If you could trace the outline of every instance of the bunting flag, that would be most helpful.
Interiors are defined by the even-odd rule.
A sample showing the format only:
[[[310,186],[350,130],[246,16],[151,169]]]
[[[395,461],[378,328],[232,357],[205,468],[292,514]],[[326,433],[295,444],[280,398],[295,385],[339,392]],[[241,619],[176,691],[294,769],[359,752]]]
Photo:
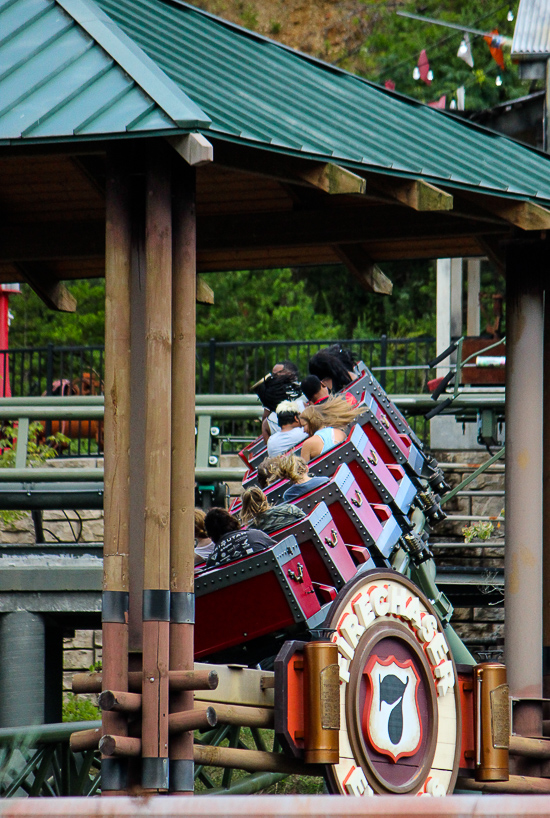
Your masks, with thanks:
[[[428,103],[428,106],[433,108],[444,109],[446,108],[446,95],[442,95],[438,100]]]
[[[395,90],[395,83],[393,80],[389,79],[387,80],[386,80],[384,84],[385,88],[392,91]]]
[[[433,75],[430,69],[426,51],[424,48],[420,53],[417,65],[419,72],[419,78],[428,85],[430,85],[433,77]]]
[[[489,35],[483,36],[488,45],[491,55],[495,61],[502,70],[505,70],[505,65],[502,46],[502,38],[499,34],[497,28]]]
[[[470,37],[469,39],[469,34],[465,32],[457,52],[457,56],[463,60],[467,63],[469,67],[473,68],[474,64],[473,55],[472,56]]]

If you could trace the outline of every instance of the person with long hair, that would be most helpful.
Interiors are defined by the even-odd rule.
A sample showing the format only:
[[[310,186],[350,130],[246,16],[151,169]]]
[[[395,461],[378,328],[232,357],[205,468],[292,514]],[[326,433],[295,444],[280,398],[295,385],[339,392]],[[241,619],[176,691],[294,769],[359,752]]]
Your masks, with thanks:
[[[347,435],[346,429],[361,413],[361,409],[350,405],[343,397],[335,396],[324,403],[316,406],[312,405],[306,407],[300,415],[300,420],[309,437],[304,443],[301,450],[301,456],[306,463],[320,456],[344,441]]]
[[[306,516],[304,512],[296,506],[286,503],[275,506],[270,505],[266,496],[260,487],[254,486],[244,492],[241,498],[242,504],[240,518],[242,525],[249,525],[268,534],[291,525]]]
[[[303,458],[292,454],[280,456],[276,462],[276,474],[279,479],[287,479],[291,481],[293,485],[286,490],[283,495],[283,502],[289,503],[303,495],[328,482],[327,476],[311,477],[309,473],[308,465]]]

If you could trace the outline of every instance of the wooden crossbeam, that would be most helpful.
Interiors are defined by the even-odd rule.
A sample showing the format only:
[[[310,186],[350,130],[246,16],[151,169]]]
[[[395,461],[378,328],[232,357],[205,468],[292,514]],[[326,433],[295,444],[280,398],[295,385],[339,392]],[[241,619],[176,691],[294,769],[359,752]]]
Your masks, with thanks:
[[[369,189],[376,190],[392,199],[420,212],[431,211],[444,211],[453,209],[453,195],[421,179],[406,180],[388,176],[378,176],[374,179],[368,176]]]
[[[348,244],[392,239],[397,244],[407,238],[429,241],[433,238],[507,233],[509,229],[501,224],[478,223],[465,219],[456,219],[445,213],[417,213],[413,210],[403,210],[397,207],[359,207],[348,206],[318,208],[307,210],[261,212],[241,214],[204,216],[198,226],[198,251],[214,250],[241,251],[246,248],[264,248]]]
[[[77,307],[77,301],[64,285],[43,265],[38,263],[28,262],[23,264],[20,262],[17,266],[22,276],[41,299],[50,309],[63,312],[75,312]]]
[[[301,171],[297,171],[297,178],[308,184],[331,195],[342,194],[348,194],[361,195],[365,193],[367,184],[365,179],[347,169],[332,163],[321,163],[317,164],[311,163],[311,166]]]
[[[550,230],[550,209],[531,201],[520,201],[513,199],[462,192],[461,197],[470,201],[486,211],[493,214],[508,223],[526,231],[537,230]]]
[[[214,291],[212,289],[204,280],[201,276],[197,275],[196,286],[196,299],[197,303],[201,303],[211,305],[215,303]]]
[[[524,230],[545,230],[550,229],[550,210],[532,202],[527,201],[492,200],[485,205],[487,209],[494,213],[506,221]]]
[[[482,251],[496,267],[498,272],[505,276],[506,266],[505,253],[497,237],[491,236],[479,236],[477,240]]]
[[[214,146],[216,165],[241,172],[275,179],[283,183],[310,187],[332,195],[361,195],[365,193],[367,184],[364,178],[348,169],[333,163],[315,162],[293,157],[287,157],[274,153],[246,150],[228,143],[214,140]]]
[[[383,295],[392,295],[393,284],[389,278],[385,275],[375,263],[365,249],[360,245],[341,245],[334,248],[336,253],[352,274],[355,277],[365,290]]]

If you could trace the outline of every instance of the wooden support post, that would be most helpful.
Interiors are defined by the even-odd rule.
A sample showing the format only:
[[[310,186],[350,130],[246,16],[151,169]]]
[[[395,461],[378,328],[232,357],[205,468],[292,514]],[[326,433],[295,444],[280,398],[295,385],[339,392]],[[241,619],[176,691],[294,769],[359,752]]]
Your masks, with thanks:
[[[172,454],[171,477],[170,584],[171,596],[170,653],[170,670],[174,672],[194,670],[194,483],[195,427],[196,257],[195,175],[194,169],[178,159],[174,167],[173,231],[173,280],[172,345],[172,423],[171,436]],[[172,793],[192,793],[194,789],[193,733],[189,730],[170,737],[170,789]],[[193,711],[193,691],[172,691],[170,698],[170,712]]]
[[[142,785],[145,790],[162,791],[168,790],[168,689],[170,578],[170,517],[171,339],[172,240],[171,229],[171,163],[162,143],[154,143],[149,151],[146,194],[146,237],[145,378],[146,430],[145,441],[145,519],[143,615],[142,760]]]
[[[542,462],[543,410],[543,302],[542,275],[547,261],[545,257],[546,243],[513,242],[507,247],[507,359],[506,418],[506,544],[505,563],[506,617],[506,659],[510,694],[526,700],[515,704],[513,732],[519,735],[533,737],[542,735],[542,706],[536,699],[542,697],[542,643],[543,593],[542,582],[543,466]]]
[[[122,151],[117,148],[110,151],[107,162],[106,199],[106,308],[105,315],[106,337],[105,385],[104,558],[103,629],[103,669],[102,680],[104,687],[127,691],[128,657],[128,628],[129,476],[130,418],[130,278],[131,226],[129,189]],[[125,760],[105,760],[102,766],[102,794],[122,793],[127,785]],[[127,735],[127,718],[122,712],[104,712],[102,719],[103,734]]]
[[[466,334],[469,336],[478,336],[480,333],[480,275],[481,261],[478,257],[477,259],[468,259],[467,264],[467,327]]]

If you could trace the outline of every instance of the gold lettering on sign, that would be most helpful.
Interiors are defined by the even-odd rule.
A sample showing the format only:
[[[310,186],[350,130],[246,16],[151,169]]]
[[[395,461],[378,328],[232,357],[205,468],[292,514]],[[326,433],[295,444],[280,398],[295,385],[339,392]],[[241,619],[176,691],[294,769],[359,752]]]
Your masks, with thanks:
[[[331,664],[322,669],[320,676],[320,693],[321,715],[322,725],[323,729],[336,730],[340,730],[340,704],[339,681],[339,668],[338,664]]]

